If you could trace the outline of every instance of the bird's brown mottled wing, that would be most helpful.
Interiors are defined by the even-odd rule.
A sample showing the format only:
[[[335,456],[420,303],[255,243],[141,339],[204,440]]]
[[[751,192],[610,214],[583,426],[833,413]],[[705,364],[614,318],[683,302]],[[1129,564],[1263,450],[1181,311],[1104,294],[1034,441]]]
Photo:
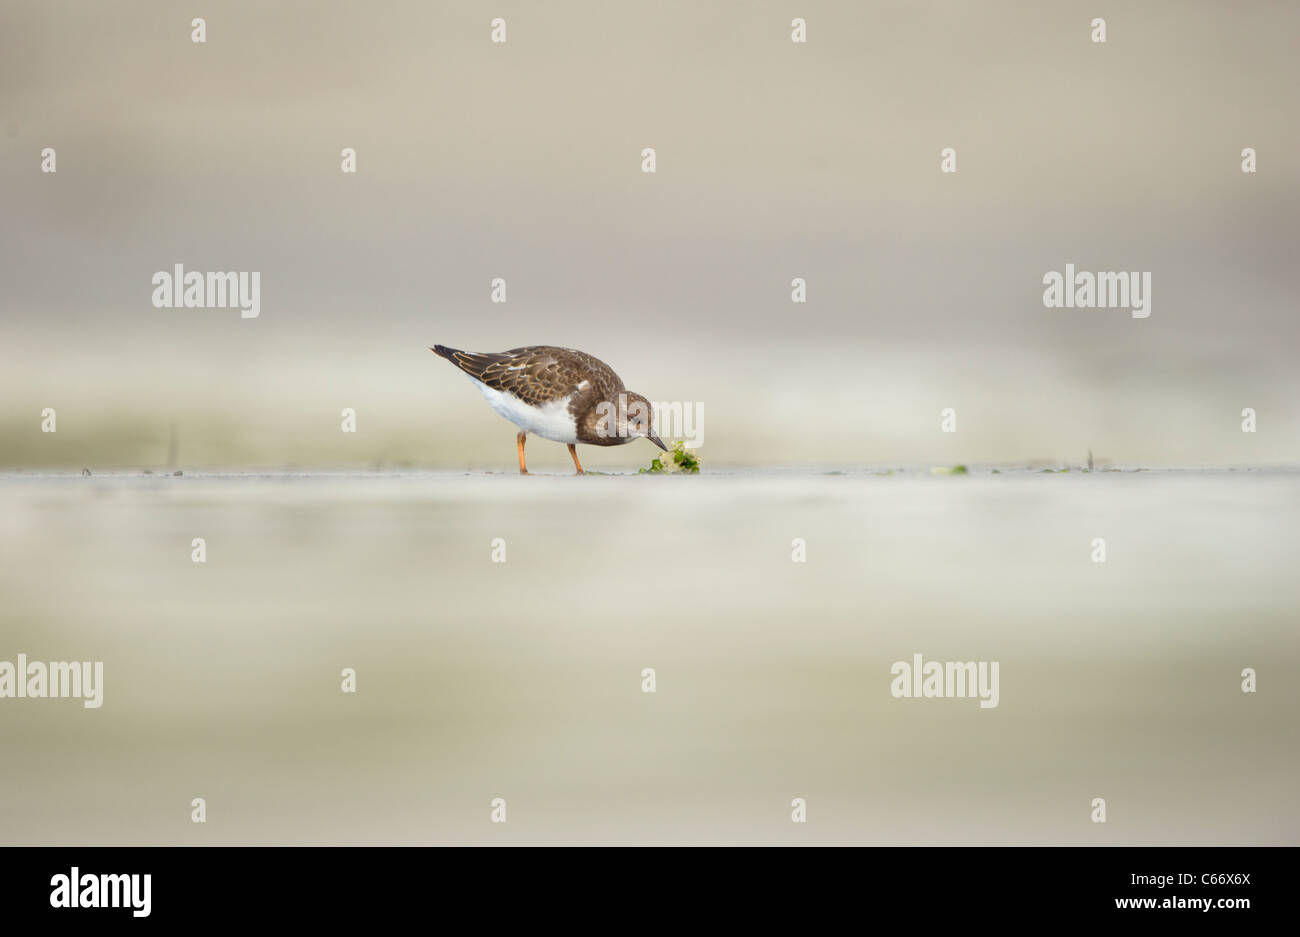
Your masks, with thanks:
[[[622,382],[609,366],[594,357],[578,351],[551,346],[530,346],[499,353],[477,353],[439,347],[438,352],[471,376],[494,389],[513,394],[528,404],[539,406],[578,392],[589,399],[608,400],[624,389]]]

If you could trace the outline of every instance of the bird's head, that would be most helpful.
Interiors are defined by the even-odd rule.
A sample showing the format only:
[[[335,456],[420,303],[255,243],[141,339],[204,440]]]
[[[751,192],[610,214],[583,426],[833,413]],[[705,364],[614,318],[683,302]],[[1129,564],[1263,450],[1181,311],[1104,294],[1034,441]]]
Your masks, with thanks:
[[[640,437],[646,438],[666,452],[668,448],[657,435],[653,423],[653,408],[650,402],[642,395],[629,391],[621,391],[605,410],[609,418],[606,425],[621,442]]]

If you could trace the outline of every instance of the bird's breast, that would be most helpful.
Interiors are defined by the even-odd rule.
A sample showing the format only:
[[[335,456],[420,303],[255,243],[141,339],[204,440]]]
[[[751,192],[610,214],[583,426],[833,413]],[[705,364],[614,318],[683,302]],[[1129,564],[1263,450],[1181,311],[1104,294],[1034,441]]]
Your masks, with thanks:
[[[514,395],[497,390],[471,377],[495,411],[522,429],[543,438],[562,443],[577,443],[576,423],[569,407],[573,395],[555,399],[539,406],[529,404]]]

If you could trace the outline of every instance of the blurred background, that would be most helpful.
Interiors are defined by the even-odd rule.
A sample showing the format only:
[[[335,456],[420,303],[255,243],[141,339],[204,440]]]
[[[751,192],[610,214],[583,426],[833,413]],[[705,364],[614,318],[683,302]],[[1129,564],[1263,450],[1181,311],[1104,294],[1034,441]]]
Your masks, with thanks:
[[[1300,228],[1300,134],[1295,119],[1297,5],[1152,2],[1111,11],[1094,3],[594,2],[224,3],[198,11],[163,2],[7,2],[0,4],[0,436],[7,467],[154,467],[167,463],[174,424],[179,465],[512,466],[513,433],[464,378],[426,349],[435,342],[486,352],[540,342],[578,347],[605,360],[650,400],[703,403],[706,458],[736,464],[1084,458],[1087,449],[1125,464],[1293,463],[1300,457],[1295,274]],[[150,276],[179,262],[189,270],[260,271],[263,309],[256,320],[222,309],[154,309]],[[1042,276],[1070,262],[1080,270],[1151,271],[1153,311],[1044,309]],[[594,467],[643,464],[639,453],[591,453]],[[537,444],[538,465],[567,463],[562,447]],[[207,44],[190,42],[192,16],[207,16]],[[58,434],[38,432],[44,407],[57,409]],[[956,148],[958,173],[940,173],[940,149]],[[957,410],[958,434],[939,433],[939,412]],[[357,410],[358,433],[339,432],[341,408]],[[57,175],[39,172],[44,146],[57,149]],[[1240,432],[1241,408],[1258,411],[1258,433]],[[508,42],[489,42],[490,20],[506,18]],[[793,16],[807,20],[808,43],[789,41]],[[489,302],[493,277],[507,280],[508,303]],[[1090,41],[1093,17],[1107,16],[1107,43]],[[1242,174],[1240,151],[1256,148],[1259,172]],[[792,278],[807,279],[807,304],[790,302]],[[358,173],[340,172],[342,148],[357,150]],[[657,149],[657,174],[639,171],[645,146]]]

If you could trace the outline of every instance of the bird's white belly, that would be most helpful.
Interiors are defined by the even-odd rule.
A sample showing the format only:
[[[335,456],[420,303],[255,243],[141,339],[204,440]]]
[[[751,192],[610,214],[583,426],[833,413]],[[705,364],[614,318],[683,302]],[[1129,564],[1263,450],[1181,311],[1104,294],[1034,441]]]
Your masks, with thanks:
[[[496,412],[524,430],[546,439],[563,443],[577,443],[575,420],[567,408],[572,395],[539,407],[530,406],[512,395],[495,390],[474,378],[470,377]]]

